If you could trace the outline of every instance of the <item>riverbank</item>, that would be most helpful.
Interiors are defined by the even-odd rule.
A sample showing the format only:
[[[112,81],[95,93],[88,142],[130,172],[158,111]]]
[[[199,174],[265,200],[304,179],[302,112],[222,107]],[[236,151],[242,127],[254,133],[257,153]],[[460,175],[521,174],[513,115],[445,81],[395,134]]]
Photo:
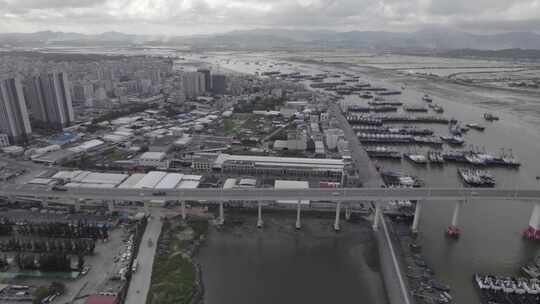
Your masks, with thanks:
[[[202,283],[200,267],[194,260],[193,257],[202,243],[205,239],[208,232],[208,221],[205,219],[192,219],[186,222],[177,217],[163,220],[163,224],[162,231],[157,242],[157,252],[152,271],[151,287],[146,300],[146,304],[188,304],[201,303],[203,298],[204,290]]]

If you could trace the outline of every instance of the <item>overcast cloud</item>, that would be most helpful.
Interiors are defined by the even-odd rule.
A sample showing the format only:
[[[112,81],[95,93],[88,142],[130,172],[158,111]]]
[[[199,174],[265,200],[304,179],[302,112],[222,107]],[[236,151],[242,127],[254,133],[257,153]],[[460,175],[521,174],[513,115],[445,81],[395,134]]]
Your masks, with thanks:
[[[112,30],[135,34],[157,34],[178,35],[220,32],[238,29],[271,28],[354,30],[378,30],[401,31],[415,30],[435,26],[453,27],[463,30],[479,32],[516,31],[540,31],[540,0],[0,0],[0,32],[30,32],[44,30],[52,30],[89,33],[98,33]]]

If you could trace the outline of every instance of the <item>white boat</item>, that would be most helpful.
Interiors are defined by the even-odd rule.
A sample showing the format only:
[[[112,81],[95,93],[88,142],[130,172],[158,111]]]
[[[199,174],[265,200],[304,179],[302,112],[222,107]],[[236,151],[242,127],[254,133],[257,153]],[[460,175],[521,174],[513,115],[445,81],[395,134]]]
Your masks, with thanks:
[[[526,288],[525,290],[524,282],[522,280],[518,279],[516,284],[515,285],[516,287],[514,292],[519,295],[522,295],[526,293]]]
[[[539,268],[532,265],[521,266],[521,270],[530,277],[532,278],[536,278],[540,276],[540,270]]]
[[[497,291],[498,291],[503,289],[503,284],[501,280],[496,278],[493,278],[491,282],[491,289]]]
[[[511,279],[509,278],[507,278],[502,281],[503,285],[503,286],[502,290],[506,293],[514,293],[516,290],[516,286],[515,282]]]
[[[419,154],[417,154],[405,153],[405,157],[411,161],[417,164],[425,164],[427,163],[427,159],[425,155]]]
[[[487,290],[492,289],[492,285],[491,278],[487,277],[483,277],[477,274],[475,274],[475,280],[478,286],[481,290]]]
[[[530,289],[529,293],[534,294],[540,294],[540,284],[538,280],[534,279],[532,279],[529,284]]]

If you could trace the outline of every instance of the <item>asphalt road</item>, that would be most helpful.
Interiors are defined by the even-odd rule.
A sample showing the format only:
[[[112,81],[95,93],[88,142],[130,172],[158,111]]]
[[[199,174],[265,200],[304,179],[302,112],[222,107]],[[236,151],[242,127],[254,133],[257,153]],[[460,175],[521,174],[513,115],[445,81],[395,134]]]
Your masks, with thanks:
[[[125,303],[134,304],[145,304],[148,292],[150,287],[152,268],[156,251],[156,244],[162,228],[162,223],[157,214],[153,214],[149,221],[142,239],[137,257],[138,265],[138,269],[132,276]],[[152,240],[153,245],[149,247],[148,240]]]
[[[355,133],[341,111],[337,103],[330,103],[329,107],[332,114],[338,121],[349,144],[349,148],[351,149],[351,155],[361,182],[364,187],[379,187],[384,184],[380,175],[376,170],[366,151],[363,148]]]

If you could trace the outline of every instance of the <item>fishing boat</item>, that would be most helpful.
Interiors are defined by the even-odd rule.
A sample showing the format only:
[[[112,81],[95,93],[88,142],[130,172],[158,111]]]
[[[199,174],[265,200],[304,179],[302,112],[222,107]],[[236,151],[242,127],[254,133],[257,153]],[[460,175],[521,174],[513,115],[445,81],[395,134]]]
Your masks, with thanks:
[[[401,159],[401,154],[399,151],[385,147],[376,147],[372,148],[367,148],[366,151],[369,157],[375,158],[392,159]]]
[[[440,136],[441,140],[445,141],[446,143],[450,145],[454,145],[458,146],[463,145],[465,141],[464,141],[463,137],[462,137],[458,135],[455,135],[451,136]]]
[[[458,174],[463,181],[468,185],[476,187],[495,187],[495,180],[493,176],[489,172],[484,170],[466,169],[462,169],[458,169]]]
[[[540,270],[537,266],[533,265],[525,265],[520,268],[520,269],[523,273],[527,274],[529,277],[534,278],[538,278],[540,275]]]
[[[472,129],[474,129],[478,131],[484,131],[485,129],[485,127],[477,123],[468,123],[470,124],[466,124],[466,126]]]
[[[410,112],[428,112],[428,109],[425,107],[421,105],[408,105],[403,107],[404,110]]]
[[[416,164],[423,164],[421,165],[427,164],[427,159],[425,155],[413,153],[404,153],[404,157],[412,162]]]
[[[433,105],[433,107],[432,108],[434,112],[439,113],[439,114],[444,113],[444,108],[443,108],[439,105]]]
[[[391,171],[385,171],[381,172],[381,176],[386,185],[392,186],[415,187],[420,187],[424,185],[422,181],[416,177],[413,176]]]
[[[427,94],[425,94],[422,98],[422,100],[426,102],[430,103],[434,100]]]
[[[427,154],[427,157],[430,164],[443,164],[444,162],[444,158],[441,152],[431,151],[430,150]]]
[[[494,115],[495,114],[489,113],[484,113],[484,115],[483,116],[486,121],[495,121],[499,120],[499,117]]]

